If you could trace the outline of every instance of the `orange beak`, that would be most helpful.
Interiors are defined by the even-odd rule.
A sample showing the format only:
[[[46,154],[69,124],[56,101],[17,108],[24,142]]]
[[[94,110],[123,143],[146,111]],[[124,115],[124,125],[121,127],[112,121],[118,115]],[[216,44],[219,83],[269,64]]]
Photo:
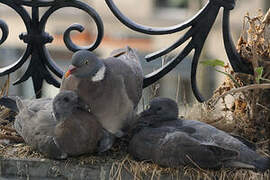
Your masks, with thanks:
[[[73,73],[77,68],[75,66],[71,65],[70,65],[68,70],[67,71],[64,76],[65,78],[69,77],[69,75]]]

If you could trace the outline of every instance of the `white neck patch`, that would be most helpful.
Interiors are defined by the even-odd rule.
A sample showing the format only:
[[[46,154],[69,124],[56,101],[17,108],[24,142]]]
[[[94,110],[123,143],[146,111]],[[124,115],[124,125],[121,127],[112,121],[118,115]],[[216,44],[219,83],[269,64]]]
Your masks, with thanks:
[[[106,68],[104,64],[92,78],[91,80],[94,82],[100,81],[104,79]]]

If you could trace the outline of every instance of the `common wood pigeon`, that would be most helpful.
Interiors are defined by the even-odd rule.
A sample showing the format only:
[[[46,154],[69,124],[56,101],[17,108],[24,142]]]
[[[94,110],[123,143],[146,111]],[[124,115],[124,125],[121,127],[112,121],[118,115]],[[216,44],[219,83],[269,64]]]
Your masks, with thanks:
[[[95,151],[97,147],[98,141],[102,139],[102,127],[94,115],[87,111],[88,107],[78,96],[74,91],[61,91],[54,99],[46,98],[27,100],[22,100],[18,97],[5,97],[0,99],[0,104],[10,108],[18,113],[15,119],[14,126],[16,130],[22,137],[26,143],[51,158],[58,159],[64,159],[68,156],[74,156],[86,153],[91,153]]]
[[[255,152],[252,148],[247,146],[248,144],[237,139],[227,133],[216,128],[208,124],[199,121],[191,120],[178,119],[178,107],[175,101],[167,98],[155,98],[150,103],[150,108],[144,111],[140,114],[140,118],[135,129],[133,129],[133,136],[129,145],[129,153],[139,160],[150,160],[160,165],[170,167],[176,167],[180,165],[194,165],[204,168],[237,167],[240,168],[249,168],[264,171],[270,168],[270,161],[269,157],[264,157]]]
[[[140,61],[135,51],[129,47],[116,50],[112,53],[112,56],[105,59],[99,58],[90,51],[84,50],[77,51],[72,57],[72,61],[62,81],[60,91],[67,90],[73,90],[78,92],[79,97],[83,99],[90,107],[91,111],[97,118],[107,132],[107,143],[100,145],[99,151],[103,152],[107,150],[112,146],[115,137],[121,137],[126,129],[134,123],[135,110],[142,95],[143,77],[142,67],[141,66]]]

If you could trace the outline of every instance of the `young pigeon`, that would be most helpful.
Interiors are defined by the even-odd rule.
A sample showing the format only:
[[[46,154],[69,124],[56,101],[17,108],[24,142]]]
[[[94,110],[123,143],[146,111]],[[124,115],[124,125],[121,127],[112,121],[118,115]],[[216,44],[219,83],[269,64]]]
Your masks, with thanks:
[[[58,122],[55,128],[54,133],[54,141],[59,148],[70,156],[75,156],[87,153],[91,153],[95,152],[98,145],[102,140],[103,136],[102,126],[98,121],[96,117],[92,113],[88,112],[88,106],[79,98],[77,94],[72,91],[61,91],[59,95],[54,98],[53,103],[53,111]]]
[[[224,132],[208,124],[199,121],[178,119],[178,107],[175,101],[167,98],[157,98],[150,102],[150,108],[141,113],[139,121],[137,125],[133,130],[133,136],[129,145],[129,153],[139,160],[150,160],[162,166],[175,167],[182,165],[196,165],[202,168],[209,168],[232,167],[256,169],[260,171],[264,171],[270,168],[270,158],[261,156],[249,147],[243,142]]]
[[[68,156],[74,156],[86,153],[91,153],[95,151],[98,141],[102,139],[102,128],[95,116],[87,111],[88,107],[78,96],[74,91],[62,91],[54,99],[46,98],[30,100],[22,100],[16,96],[16,105],[14,99],[6,97],[0,99],[0,104],[5,105],[8,107],[13,107],[13,110],[18,112],[14,123],[14,127],[18,133],[22,136],[26,143],[51,158],[58,159],[64,159]]]
[[[115,137],[120,137],[124,134],[123,130],[132,125],[134,120],[135,110],[142,95],[143,77],[142,68],[138,57],[135,51],[129,47],[126,48],[115,50],[112,57],[104,59],[99,58],[90,51],[84,50],[77,51],[72,57],[72,65],[70,65],[68,71],[66,72],[61,84],[60,91],[67,90],[72,90],[77,91],[79,95],[90,107],[91,112],[96,116],[103,127],[108,132],[105,145],[101,143],[99,150],[101,152],[108,150],[113,144]]]

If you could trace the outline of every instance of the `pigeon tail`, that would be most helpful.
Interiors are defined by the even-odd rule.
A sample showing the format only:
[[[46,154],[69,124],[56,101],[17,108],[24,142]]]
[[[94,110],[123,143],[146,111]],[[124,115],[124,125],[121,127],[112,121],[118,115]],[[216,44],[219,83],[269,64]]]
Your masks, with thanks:
[[[268,157],[262,157],[254,161],[254,165],[256,169],[263,172],[269,169],[270,169],[270,158]]]
[[[12,110],[13,111],[18,113],[19,111],[16,101],[18,99],[15,97],[9,97],[5,96],[1,98],[0,99],[0,105],[2,105]]]
[[[266,171],[266,170],[270,169],[270,158],[268,157],[259,157],[259,158],[253,161],[249,162],[234,161],[230,161],[225,163],[225,167],[231,167],[244,168],[256,170],[262,172]]]

